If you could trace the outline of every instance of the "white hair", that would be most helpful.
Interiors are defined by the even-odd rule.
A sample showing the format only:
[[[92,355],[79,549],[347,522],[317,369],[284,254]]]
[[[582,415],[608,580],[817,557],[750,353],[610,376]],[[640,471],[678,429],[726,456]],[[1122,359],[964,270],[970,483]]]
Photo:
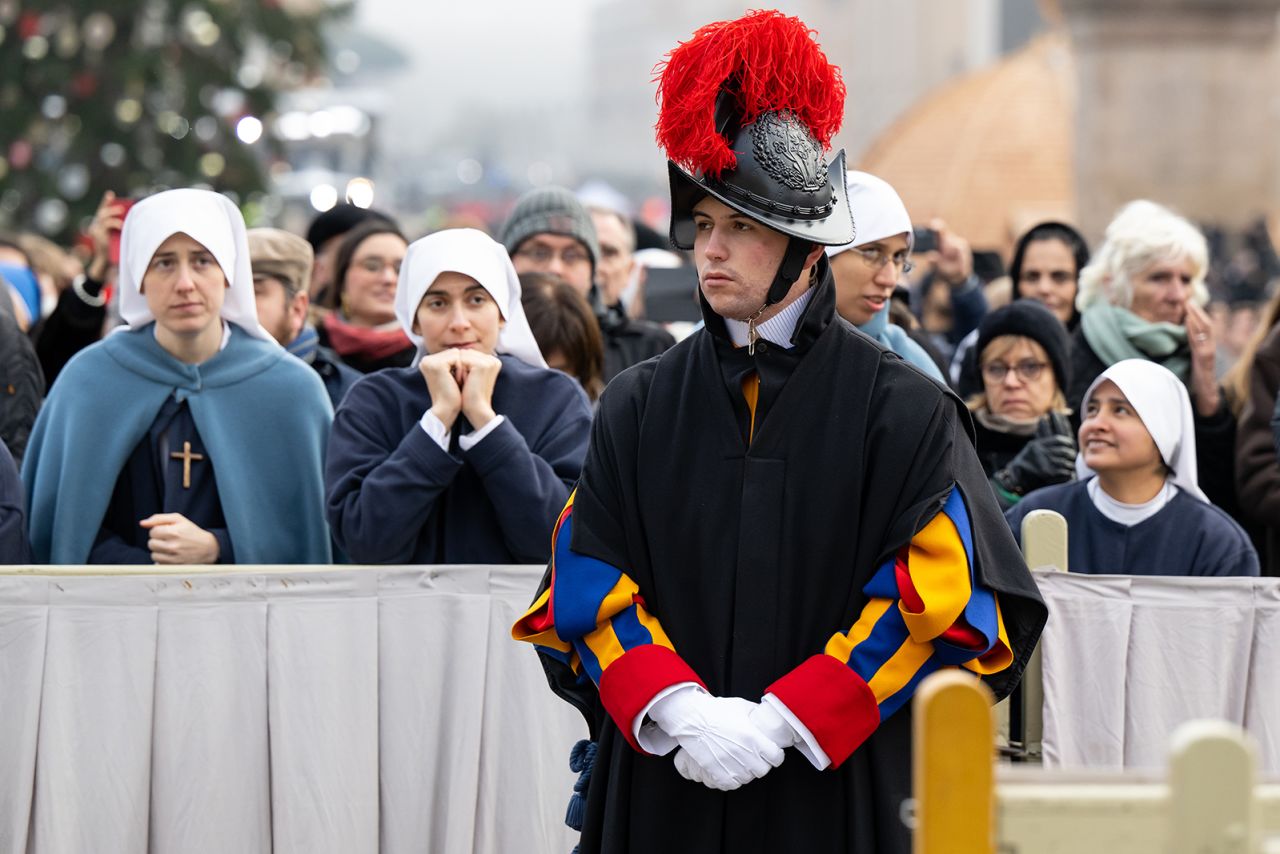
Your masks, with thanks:
[[[1208,302],[1208,292],[1204,283],[1208,268],[1208,250],[1206,238],[1192,223],[1163,206],[1147,200],[1135,200],[1124,206],[1107,227],[1103,243],[1079,275],[1079,289],[1076,301],[1077,309],[1082,312],[1094,303],[1107,302],[1126,309],[1131,305],[1133,295],[1132,278],[1153,264],[1188,259],[1192,267],[1192,300],[1201,307]]]

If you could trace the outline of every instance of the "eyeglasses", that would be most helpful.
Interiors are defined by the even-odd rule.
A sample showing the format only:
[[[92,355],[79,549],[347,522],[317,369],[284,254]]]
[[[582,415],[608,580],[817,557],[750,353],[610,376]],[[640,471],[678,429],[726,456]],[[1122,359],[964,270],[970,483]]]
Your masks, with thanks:
[[[907,257],[905,253],[900,253],[890,256],[880,249],[867,249],[853,246],[852,251],[856,252],[870,269],[879,270],[890,262],[902,274],[910,273],[916,267]]]
[[[389,266],[398,277],[402,259],[385,259],[380,256],[366,256],[362,258],[354,261],[351,265],[371,274],[380,274]]]
[[[522,247],[514,254],[539,265],[549,265],[558,256],[564,266],[568,267],[590,262],[590,256],[585,250],[577,246],[568,246],[558,251],[546,245],[536,244]]]
[[[985,379],[994,383],[999,383],[1004,381],[1009,371],[1013,370],[1019,379],[1027,383],[1036,381],[1048,363],[1029,360],[1025,360],[1012,366],[1000,361],[993,361],[982,366],[982,374]]]

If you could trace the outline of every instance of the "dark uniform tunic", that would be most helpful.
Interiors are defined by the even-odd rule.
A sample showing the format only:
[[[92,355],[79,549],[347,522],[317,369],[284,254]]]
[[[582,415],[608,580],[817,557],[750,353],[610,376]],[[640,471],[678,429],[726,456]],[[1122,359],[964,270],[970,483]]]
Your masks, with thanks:
[[[131,454],[117,481],[105,518],[89,557],[91,564],[149,564],[154,562],[147,545],[151,532],[138,524],[142,520],[156,513],[178,513],[215,536],[219,545],[218,563],[234,563],[234,554],[220,503],[214,471],[187,404],[170,397],[164,404],[147,434]],[[184,486],[184,443],[189,443],[190,456],[188,486]]]

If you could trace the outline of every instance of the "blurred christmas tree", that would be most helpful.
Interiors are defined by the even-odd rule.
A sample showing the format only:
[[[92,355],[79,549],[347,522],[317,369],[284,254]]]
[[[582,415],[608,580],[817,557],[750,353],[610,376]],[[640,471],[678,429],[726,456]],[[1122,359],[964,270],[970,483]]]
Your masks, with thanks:
[[[91,216],[104,190],[135,196],[168,186],[209,186],[247,205],[265,190],[264,166],[276,142],[263,129],[270,121],[277,93],[315,83],[326,67],[321,23],[350,10],[321,0],[87,0],[0,1],[0,228],[35,230],[66,244]]]

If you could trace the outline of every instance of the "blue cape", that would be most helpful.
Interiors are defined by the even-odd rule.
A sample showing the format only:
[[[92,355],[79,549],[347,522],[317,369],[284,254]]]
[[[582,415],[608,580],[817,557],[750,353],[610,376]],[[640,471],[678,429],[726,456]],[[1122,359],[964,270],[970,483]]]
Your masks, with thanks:
[[[937,381],[946,384],[940,369],[919,344],[915,341],[901,328],[889,322],[889,307],[888,303],[867,322],[857,328],[873,338],[884,347],[897,354]]]
[[[118,332],[79,353],[65,366],[35,422],[22,471],[28,502],[32,547],[37,563],[80,564],[87,561],[121,471],[170,394],[186,401],[213,464],[222,508],[238,564],[327,563],[331,561],[330,540],[324,517],[323,460],[333,413],[322,382],[312,369],[278,347],[253,338],[232,323],[228,346],[201,365],[186,365],[159,346],[150,323],[138,330]]]

